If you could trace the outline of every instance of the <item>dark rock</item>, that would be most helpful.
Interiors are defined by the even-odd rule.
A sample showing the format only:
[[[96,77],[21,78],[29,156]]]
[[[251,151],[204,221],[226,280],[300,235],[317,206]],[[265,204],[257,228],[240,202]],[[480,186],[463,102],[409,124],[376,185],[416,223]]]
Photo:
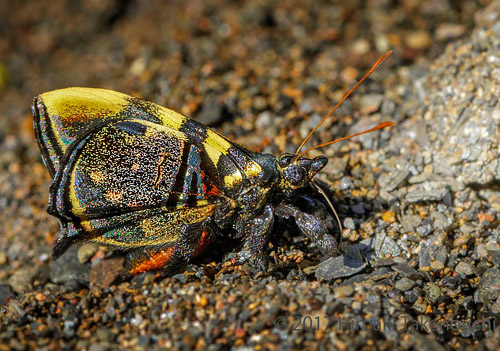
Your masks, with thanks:
[[[495,300],[500,296],[500,269],[494,267],[489,269],[485,272],[481,278],[479,286],[478,297],[479,301],[485,303],[489,305],[490,301]]]
[[[496,265],[497,268],[500,268],[500,252],[499,252],[492,254],[492,263]]]
[[[61,284],[72,281],[76,281],[83,285],[88,285],[89,281],[90,264],[83,264],[79,262],[77,254],[78,248],[74,246],[69,249],[59,258],[51,263],[50,268],[51,268],[50,277],[51,281],[57,284]]]
[[[419,254],[419,267],[430,267],[433,261],[437,261],[441,263],[441,267],[445,265],[448,257],[448,251],[447,247],[443,243],[443,239],[440,235],[436,235],[428,240],[422,243],[422,248]]]
[[[183,284],[187,282],[187,275],[183,273],[179,273],[174,275],[173,274],[172,279],[180,280],[179,281]]]
[[[400,263],[391,267],[394,271],[398,272],[402,277],[406,277],[410,279],[415,280],[424,279],[424,278],[423,274],[419,272],[415,269],[406,263]]]
[[[224,105],[219,99],[217,95],[207,95],[204,99],[200,113],[196,116],[196,120],[208,126],[220,123],[220,122],[229,117],[229,113]]]
[[[13,292],[12,288],[8,285],[4,284],[0,284],[0,305],[4,305],[8,300],[10,298],[13,296]]]
[[[409,304],[413,304],[418,298],[419,296],[415,291],[411,290],[409,291],[407,291],[404,293],[405,299]]]
[[[146,347],[144,346],[149,346],[154,343],[153,339],[151,336],[145,335],[141,335],[138,340],[138,344],[141,346]]]
[[[155,273],[151,272],[145,272],[134,277],[131,281],[132,284],[135,285],[139,286],[144,285],[148,285],[155,281]]]
[[[297,280],[303,280],[307,277],[305,277],[305,273],[301,270],[299,271],[295,269],[292,269],[287,275],[286,279],[290,281]]]
[[[460,278],[455,276],[449,276],[444,278],[443,277],[442,284],[446,287],[452,289],[454,289],[460,282]]]
[[[362,261],[356,260],[351,259],[346,256],[340,256],[336,257],[333,257],[326,260],[319,264],[315,274],[316,278],[321,278],[327,280],[337,279],[338,278],[351,276],[361,271],[366,267],[367,263]]]
[[[343,281],[340,285],[341,286],[351,286],[355,284],[365,282],[369,279],[370,275],[368,274],[358,274],[354,276]]]

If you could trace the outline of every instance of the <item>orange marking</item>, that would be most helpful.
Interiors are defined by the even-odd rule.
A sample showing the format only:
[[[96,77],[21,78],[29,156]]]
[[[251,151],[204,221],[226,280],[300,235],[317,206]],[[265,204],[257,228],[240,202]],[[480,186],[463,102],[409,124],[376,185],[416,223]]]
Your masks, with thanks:
[[[159,252],[155,253],[148,258],[135,264],[133,268],[129,272],[132,274],[136,275],[147,271],[161,268],[167,265],[172,259],[172,255],[176,248],[172,247]]]
[[[193,257],[200,255],[208,246],[212,241],[212,237],[211,236],[207,230],[204,230],[199,240],[198,245],[195,250],[193,254]]]
[[[221,195],[221,192],[219,188],[212,184],[211,184],[212,186],[208,192],[207,194],[210,195],[217,196]]]
[[[162,167],[163,165],[166,161],[166,154],[162,154],[160,160],[158,163],[157,168],[157,173],[154,182],[155,187],[158,187],[163,173],[163,169]]]
[[[204,192],[206,195],[217,196],[221,195],[221,192],[219,188],[213,184],[213,182],[207,177],[206,176],[205,172],[201,171],[202,185],[204,189]]]

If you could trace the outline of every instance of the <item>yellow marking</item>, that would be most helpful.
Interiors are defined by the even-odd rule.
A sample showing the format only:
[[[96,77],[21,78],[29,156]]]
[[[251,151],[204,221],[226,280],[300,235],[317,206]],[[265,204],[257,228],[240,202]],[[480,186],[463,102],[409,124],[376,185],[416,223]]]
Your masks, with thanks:
[[[216,149],[211,146],[207,145],[205,145],[205,151],[215,167],[217,166],[221,153],[220,151]]]
[[[258,163],[251,161],[245,166],[244,172],[250,177],[254,177],[258,175],[262,172],[262,168],[261,167]]]
[[[242,181],[242,177],[240,172],[238,171],[237,171],[232,174],[224,176],[224,182],[225,186],[230,188],[233,187]]]
[[[205,141],[205,143],[213,147],[217,150],[224,154],[226,154],[228,149],[232,146],[232,144],[219,134],[209,128],[207,128],[207,137]]]
[[[106,200],[110,201],[111,202],[118,202],[122,200],[123,198],[123,193],[117,191],[109,190],[105,195]]]
[[[94,227],[92,226],[90,221],[81,221],[81,225],[83,229],[90,232],[90,231],[94,230]]]
[[[158,137],[161,132],[165,133],[170,136],[174,137],[183,141],[187,141],[188,140],[185,134],[178,130],[166,125],[159,125],[159,124],[147,121],[135,119],[132,119],[131,121],[145,125],[147,127],[144,136],[148,138],[154,138]]]
[[[127,132],[122,132],[123,141],[124,141],[125,145],[134,145],[137,141],[136,136],[125,133]]]
[[[140,167],[140,165],[136,163],[132,165],[131,168],[133,171],[137,171]]]
[[[98,170],[94,170],[90,172],[90,177],[91,179],[94,183],[99,184],[103,182],[104,180],[104,176],[102,172],[103,171]]]
[[[179,130],[180,129],[182,125],[187,119],[186,117],[177,112],[164,107],[163,106],[155,105],[156,106],[157,106],[160,113],[156,114],[155,112],[156,117],[157,117],[161,120],[163,125],[171,128],[175,130]]]
[[[128,243],[124,241],[121,241],[104,237],[96,237],[91,240],[92,243],[96,243],[121,247],[127,248],[140,247],[147,245],[157,245],[169,243],[173,242],[178,239],[178,235],[172,235],[162,237],[164,236],[158,238],[154,240],[148,240],[145,236],[144,240],[138,241],[139,242]],[[178,234],[175,231],[176,227],[171,229],[172,234]]]
[[[66,151],[67,145],[60,142],[63,132],[67,131],[75,122],[86,121],[97,119],[105,120],[111,118],[123,118],[122,114],[131,104],[131,96],[110,90],[93,88],[73,87],[51,91],[40,95],[40,97],[45,106],[51,129],[55,134],[57,142],[63,153]],[[164,126],[178,131],[182,125],[186,121],[186,117],[174,111],[150,102],[144,102],[150,107],[149,112],[158,118]],[[56,127],[55,120],[59,120],[62,126]]]
[[[71,206],[72,204],[71,211],[72,213],[80,217],[84,215],[85,215],[85,209],[81,207],[80,203],[76,197],[74,179],[75,181],[74,170],[70,178],[69,191],[69,195]]]
[[[184,212],[189,211],[193,209],[197,210],[197,211],[201,208],[206,206],[210,204],[209,203],[206,199],[200,199],[199,201],[198,199],[193,207],[194,208],[187,208],[186,210],[185,204],[181,203],[178,203],[175,211]],[[162,208],[166,211],[168,211],[170,210],[166,207]]]
[[[90,88],[66,88],[45,93],[41,95],[42,100],[49,116],[59,116],[62,121],[73,123],[79,121],[113,116],[121,113],[127,104],[127,95],[109,90]]]
[[[141,221],[140,228],[142,229],[143,233],[143,239],[147,241],[151,238],[158,234],[160,230],[160,228],[158,228],[158,220],[155,220],[155,218],[148,218]],[[172,241],[176,237],[172,235],[169,240],[166,239],[169,237],[165,236],[162,238],[163,242]]]

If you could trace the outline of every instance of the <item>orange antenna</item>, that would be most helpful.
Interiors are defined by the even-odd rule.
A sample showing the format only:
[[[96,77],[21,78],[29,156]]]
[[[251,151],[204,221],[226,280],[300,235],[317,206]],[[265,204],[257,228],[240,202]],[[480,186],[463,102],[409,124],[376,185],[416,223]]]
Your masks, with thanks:
[[[357,82],[355,86],[348,91],[348,92],[330,111],[316,126],[308,135],[303,141],[298,148],[295,154],[298,154],[302,148],[318,128],[321,125],[329,118],[332,114],[351,94],[359,85],[379,67],[379,65],[392,55],[393,51],[390,50],[379,58],[361,80]],[[322,146],[327,145],[333,142],[328,143],[317,146],[318,147]],[[299,156],[305,153],[306,152],[302,152]],[[345,140],[343,139],[339,139],[338,141]],[[309,149],[309,151],[313,149]]]
[[[353,137],[372,132],[383,128],[390,127],[396,125],[392,122],[383,122],[372,128],[368,130],[361,132],[348,136],[342,138],[317,145],[306,150],[299,154],[297,157],[298,158],[314,149],[318,148],[332,144],[349,139]]]

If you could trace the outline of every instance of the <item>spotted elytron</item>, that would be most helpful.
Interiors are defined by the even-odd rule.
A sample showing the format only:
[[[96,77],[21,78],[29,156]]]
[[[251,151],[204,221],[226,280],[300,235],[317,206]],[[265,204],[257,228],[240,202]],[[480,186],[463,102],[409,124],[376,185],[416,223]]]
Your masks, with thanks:
[[[53,180],[50,189],[48,212],[58,218],[61,226],[61,234],[52,251],[56,259],[75,242],[85,241],[107,245],[126,251],[131,274],[136,274],[150,270],[157,270],[167,273],[204,251],[216,235],[241,240],[240,260],[252,263],[257,270],[266,269],[265,249],[275,219],[292,219],[300,231],[312,240],[324,254],[335,255],[337,244],[332,232],[334,228],[334,213],[318,199],[325,194],[313,182],[313,178],[328,163],[325,155],[311,159],[303,156],[311,150],[337,141],[333,141],[299,152],[311,135],[371,72],[389,56],[390,52],[381,57],[370,70],[323,119],[302,143],[295,154],[286,153],[278,157],[249,150],[199,123],[161,106],[113,91],[91,88],[68,88],[45,93],[35,98],[32,106],[35,132],[44,162]],[[354,136],[392,125],[387,122]]]

